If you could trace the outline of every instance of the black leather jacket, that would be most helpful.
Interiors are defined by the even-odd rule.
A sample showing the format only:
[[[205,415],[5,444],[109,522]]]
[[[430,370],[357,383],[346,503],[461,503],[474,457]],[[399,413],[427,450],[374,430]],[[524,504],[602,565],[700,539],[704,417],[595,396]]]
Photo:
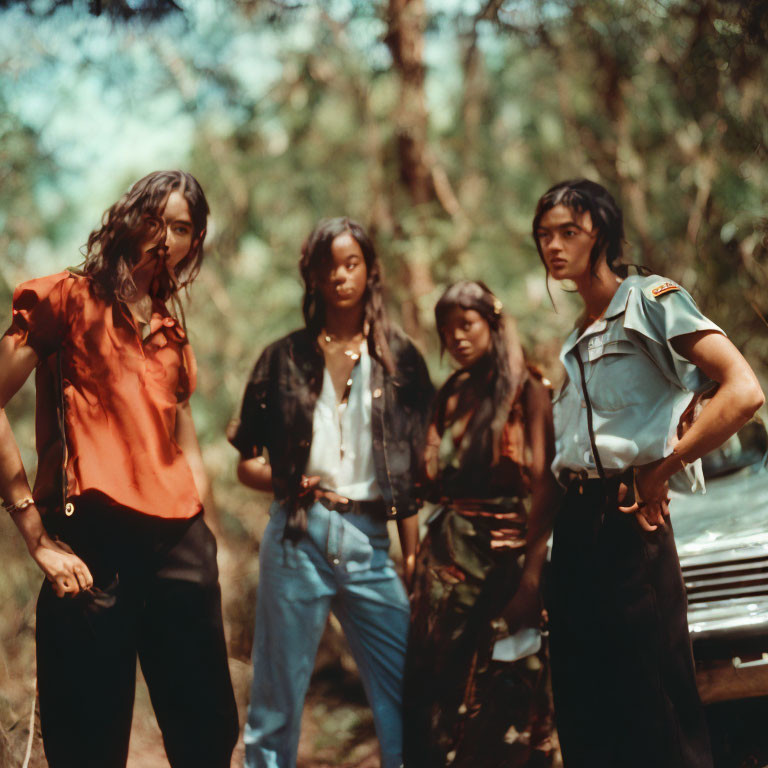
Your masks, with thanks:
[[[272,469],[272,480],[275,497],[288,507],[287,537],[294,538],[306,529],[306,511],[298,499],[299,484],[309,457],[312,435],[314,406],[321,391],[325,364],[322,351],[306,329],[301,328],[267,347],[257,361],[245,390],[240,419],[229,432],[229,439],[244,459],[259,455],[267,448]],[[401,519],[417,513],[419,505],[415,491],[434,391],[424,360],[411,341],[400,330],[392,329],[389,342],[396,369],[392,375],[371,355],[372,425],[373,455],[377,481],[384,499],[388,519]]]

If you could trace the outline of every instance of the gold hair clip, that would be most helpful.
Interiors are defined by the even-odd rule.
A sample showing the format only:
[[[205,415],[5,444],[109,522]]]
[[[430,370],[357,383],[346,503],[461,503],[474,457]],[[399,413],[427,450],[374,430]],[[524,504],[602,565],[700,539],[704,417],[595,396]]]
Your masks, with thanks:
[[[502,302],[498,298],[494,298],[493,306],[493,310],[495,315],[501,315],[503,307]]]

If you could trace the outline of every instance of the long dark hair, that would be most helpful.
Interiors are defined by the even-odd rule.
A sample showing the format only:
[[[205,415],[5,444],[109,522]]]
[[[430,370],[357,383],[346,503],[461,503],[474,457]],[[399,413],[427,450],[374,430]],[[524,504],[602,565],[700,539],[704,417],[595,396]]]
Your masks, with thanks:
[[[364,325],[367,330],[367,339],[369,354],[380,362],[391,376],[395,373],[395,365],[388,341],[389,323],[384,305],[381,269],[373,242],[361,225],[345,216],[320,220],[302,245],[299,267],[305,288],[302,308],[306,326],[313,338],[320,334],[325,324],[325,305],[317,284],[321,271],[330,264],[332,243],[340,235],[349,233],[360,246],[367,271],[367,283],[364,298]]]
[[[491,339],[490,350],[483,360],[474,365],[487,365],[489,376],[490,396],[482,398],[470,420],[463,443],[461,462],[485,462],[490,453],[493,464],[498,461],[502,432],[512,405],[521,392],[521,388],[527,376],[527,371],[523,350],[514,327],[504,316],[501,302],[482,281],[461,281],[448,286],[435,306],[435,320],[443,352],[445,347],[443,332],[450,311],[456,306],[477,311],[489,325]]]
[[[165,232],[161,214],[170,193],[176,189],[183,194],[188,204],[194,231],[192,247],[189,254],[175,267],[175,282],[161,285],[159,299],[166,301],[192,282],[200,270],[204,256],[203,243],[209,209],[202,187],[191,174],[177,170],[154,172],[137,181],[126,193],[103,214],[101,227],[91,232],[85,247],[85,260],[81,268],[83,273],[91,277],[99,293],[105,297],[130,300],[135,296],[136,288],[131,272],[141,258],[139,250],[141,243],[155,237],[159,240]]]
[[[584,178],[559,182],[552,187],[539,199],[533,221],[532,228],[533,237],[540,257],[546,268],[546,263],[543,256],[537,233],[543,214],[560,204],[579,213],[589,212],[597,234],[590,256],[590,261],[593,271],[601,254],[605,253],[607,266],[620,277],[625,278],[628,273],[628,265],[623,263],[624,228],[622,211],[611,194],[599,183]]]

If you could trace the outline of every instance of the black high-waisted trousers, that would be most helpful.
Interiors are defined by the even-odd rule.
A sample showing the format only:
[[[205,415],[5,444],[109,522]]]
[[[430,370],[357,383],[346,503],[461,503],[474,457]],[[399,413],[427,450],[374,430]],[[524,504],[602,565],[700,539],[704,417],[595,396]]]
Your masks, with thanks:
[[[37,658],[40,713],[45,752],[50,768],[121,768],[126,765],[134,699],[137,654],[140,661],[172,768],[228,768],[238,733],[238,718],[227,662],[216,560],[216,543],[201,514],[189,520],[169,520],[142,515],[96,502],[77,501],[75,515],[58,521],[59,536],[88,564],[98,590],[73,597],[58,598],[48,582],[43,583],[37,606]]]
[[[618,480],[609,480],[605,488],[600,480],[572,483],[555,523],[549,600],[551,667],[556,721],[566,768],[711,768],[712,762],[705,719],[697,688],[686,616],[687,604],[671,523],[653,532],[644,532],[634,516],[617,511]]]

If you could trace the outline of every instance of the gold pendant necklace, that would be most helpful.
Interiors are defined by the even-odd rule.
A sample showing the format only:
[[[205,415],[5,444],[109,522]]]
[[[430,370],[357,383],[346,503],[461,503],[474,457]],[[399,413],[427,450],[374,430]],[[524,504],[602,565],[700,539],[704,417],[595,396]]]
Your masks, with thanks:
[[[322,334],[326,345],[345,344],[357,344],[357,346],[350,348],[346,345],[343,351],[345,356],[349,357],[353,361],[357,361],[360,357],[360,345],[364,338],[364,334],[359,334],[361,337],[358,343],[354,337],[351,341],[342,342],[323,328]]]

